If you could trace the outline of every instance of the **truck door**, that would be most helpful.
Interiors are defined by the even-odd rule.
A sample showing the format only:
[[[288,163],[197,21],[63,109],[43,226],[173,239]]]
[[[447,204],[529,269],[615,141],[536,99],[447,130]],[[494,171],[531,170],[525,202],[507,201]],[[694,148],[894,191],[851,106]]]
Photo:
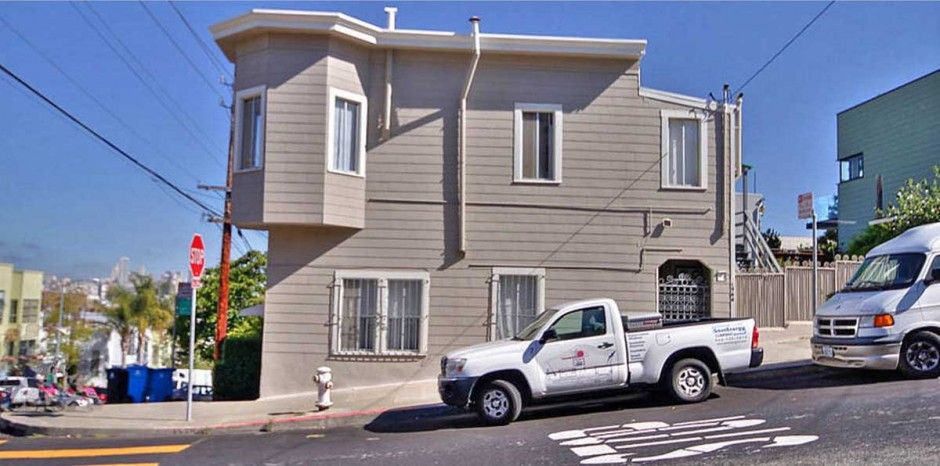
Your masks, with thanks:
[[[615,326],[609,321],[609,313],[604,306],[595,306],[568,312],[559,316],[549,328],[555,331],[556,337],[545,342],[535,358],[545,377],[546,394],[550,395],[585,390],[611,387],[619,385],[625,380],[623,358],[618,352],[623,352],[623,345],[616,344]]]

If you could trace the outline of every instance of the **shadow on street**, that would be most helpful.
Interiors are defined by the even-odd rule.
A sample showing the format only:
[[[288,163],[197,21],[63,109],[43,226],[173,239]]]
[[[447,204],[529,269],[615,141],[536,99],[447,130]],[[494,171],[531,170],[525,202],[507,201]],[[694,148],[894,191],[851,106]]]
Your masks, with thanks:
[[[378,433],[395,433],[431,431],[443,429],[455,429],[485,427],[484,423],[480,421],[475,412],[462,410],[442,405],[435,405],[415,408],[385,411],[364,427],[368,431]],[[542,403],[526,408],[522,413],[517,423],[549,418],[557,418],[601,412],[611,412],[623,410],[670,406],[676,403],[662,394],[649,392],[626,392],[600,399],[583,398],[570,398]],[[714,393],[711,398],[719,398]]]
[[[727,376],[727,386],[747,389],[786,390],[852,386],[882,383],[900,382],[905,380],[900,374],[894,371],[883,371],[831,368],[813,365],[802,367],[741,374],[731,374]]]

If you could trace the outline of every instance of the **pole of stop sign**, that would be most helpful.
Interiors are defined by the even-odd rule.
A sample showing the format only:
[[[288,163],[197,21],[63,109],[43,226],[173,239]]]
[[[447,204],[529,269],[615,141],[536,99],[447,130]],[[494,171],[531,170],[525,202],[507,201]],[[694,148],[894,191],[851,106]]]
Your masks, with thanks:
[[[194,382],[194,355],[196,324],[196,311],[197,291],[201,284],[200,282],[204,267],[205,261],[204,245],[200,234],[194,234],[190,247],[189,254],[189,261],[191,276],[192,293],[190,315],[189,353],[186,418],[187,422],[192,420],[192,394]]]

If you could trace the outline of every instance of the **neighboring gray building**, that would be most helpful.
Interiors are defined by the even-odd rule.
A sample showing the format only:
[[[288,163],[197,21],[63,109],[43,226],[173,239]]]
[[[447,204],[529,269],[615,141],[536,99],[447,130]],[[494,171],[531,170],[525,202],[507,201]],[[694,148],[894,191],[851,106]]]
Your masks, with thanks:
[[[838,156],[841,181],[838,186],[839,204],[839,247],[844,251],[853,237],[868,226],[868,222],[876,218],[876,211],[895,203],[896,192],[910,179],[918,180],[933,176],[932,167],[940,164],[940,69],[839,113],[837,119]]]
[[[338,13],[256,10],[211,27],[216,41],[236,68],[236,171],[233,187],[233,219],[239,227],[269,231],[268,289],[266,293],[261,392],[265,397],[313,390],[311,373],[326,364],[345,387],[431,379],[439,372],[439,356],[454,348],[513,335],[547,307],[565,301],[601,296],[613,297],[624,310],[658,310],[673,319],[731,315],[734,266],[733,186],[740,169],[740,108],[641,87],[640,66],[646,41],[395,30],[393,18],[385,29]]]

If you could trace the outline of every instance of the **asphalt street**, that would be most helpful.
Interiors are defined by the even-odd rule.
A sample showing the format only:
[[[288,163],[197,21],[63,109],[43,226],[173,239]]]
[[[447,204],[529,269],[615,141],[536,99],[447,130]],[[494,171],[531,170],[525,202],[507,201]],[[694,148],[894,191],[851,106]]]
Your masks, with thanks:
[[[905,381],[893,373],[853,371],[808,367],[734,377],[707,402],[694,405],[674,405],[655,396],[634,394],[613,399],[574,402],[528,409],[519,421],[504,427],[482,427],[474,417],[438,405],[384,414],[363,428],[343,428],[319,432],[301,431],[141,439],[6,438],[0,446],[0,464],[45,465],[133,464],[190,465],[402,465],[631,464],[935,464],[940,462],[940,450],[935,447],[940,419],[936,401],[940,392],[940,380]]]

